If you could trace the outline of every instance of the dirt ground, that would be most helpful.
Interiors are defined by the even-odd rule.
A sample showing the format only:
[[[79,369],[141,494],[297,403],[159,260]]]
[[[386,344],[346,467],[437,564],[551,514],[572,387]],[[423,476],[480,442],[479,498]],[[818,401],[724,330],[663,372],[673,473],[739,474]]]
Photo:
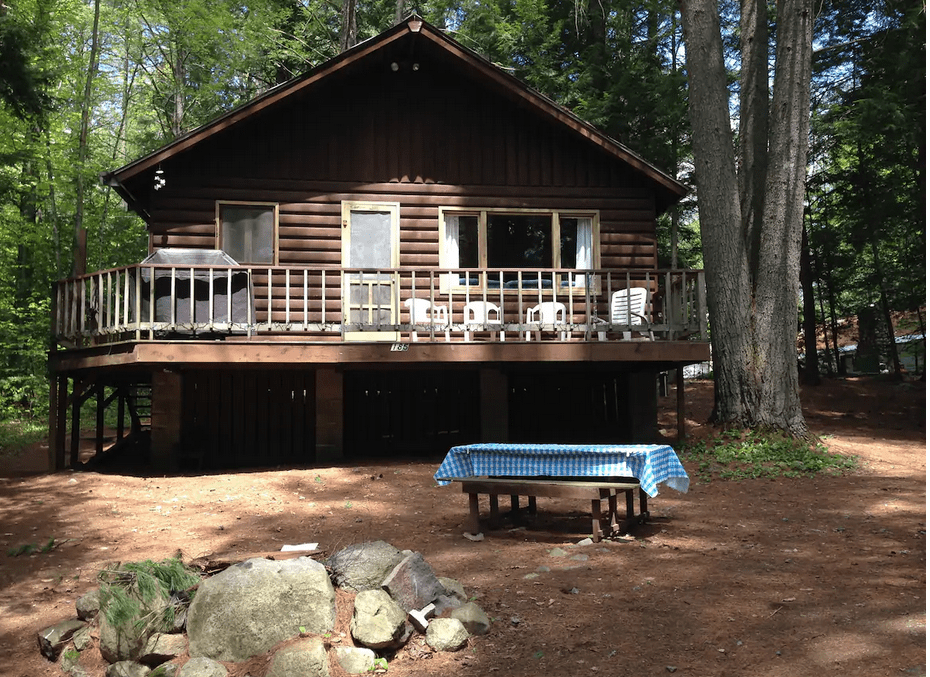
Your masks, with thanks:
[[[441,459],[189,476],[150,476],[85,472],[21,475],[36,458],[5,459],[0,482],[0,675],[18,677],[62,674],[37,651],[36,634],[41,628],[74,615],[74,600],[95,585],[95,575],[106,563],[183,556],[279,550],[282,545],[315,541],[327,554],[354,542],[379,539],[423,553],[438,574],[458,578],[494,620],[491,632],[454,655],[402,650],[390,665],[389,674],[404,677],[443,675],[679,675],[764,677],[925,675],[926,601],[926,495],[925,386],[862,378],[831,382],[802,392],[809,423],[834,452],[858,456],[861,469],[842,477],[700,482],[693,463],[682,459],[693,480],[687,495],[665,488],[650,503],[653,519],[630,538],[574,548],[590,529],[583,502],[541,499],[536,520],[486,532],[481,543],[462,538],[468,499],[453,485],[439,488],[431,477]],[[704,436],[712,399],[710,383],[687,384],[689,433]],[[53,538],[60,545],[43,554],[11,556],[8,550],[26,544],[43,545]],[[662,428],[674,431],[674,391],[663,399]],[[568,551],[567,558],[549,555],[556,546]],[[48,450],[36,449],[39,463]]]

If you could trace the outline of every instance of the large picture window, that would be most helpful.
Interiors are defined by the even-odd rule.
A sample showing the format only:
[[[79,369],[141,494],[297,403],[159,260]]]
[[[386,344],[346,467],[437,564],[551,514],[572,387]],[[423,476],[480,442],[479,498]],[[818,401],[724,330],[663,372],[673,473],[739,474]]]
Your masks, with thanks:
[[[596,268],[598,260],[598,221],[596,213],[534,210],[510,210],[496,209],[476,210],[440,209],[440,220],[443,228],[441,262],[443,268],[536,269],[561,268],[588,270]],[[573,281],[564,283],[575,285],[584,285],[584,275],[577,275]],[[505,281],[512,282],[517,278],[513,272],[505,276]]]
[[[218,247],[241,264],[260,264],[277,265],[277,205],[258,203],[238,203],[218,202],[217,207],[217,233]]]

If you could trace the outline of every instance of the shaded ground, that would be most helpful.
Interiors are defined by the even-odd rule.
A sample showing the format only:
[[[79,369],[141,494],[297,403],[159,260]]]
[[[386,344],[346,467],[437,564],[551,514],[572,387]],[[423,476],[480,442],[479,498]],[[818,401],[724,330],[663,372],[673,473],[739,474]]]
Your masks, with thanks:
[[[832,451],[859,456],[861,469],[844,477],[699,483],[692,464],[683,459],[693,479],[690,493],[682,495],[666,488],[650,504],[654,520],[635,532],[636,539],[569,549],[589,531],[583,502],[539,499],[539,517],[524,529],[487,531],[483,543],[462,538],[468,500],[453,486],[437,487],[431,477],[441,459],[186,477],[152,477],[74,472],[0,478],[0,676],[26,677],[61,674],[36,651],[36,631],[74,614],[74,599],[94,586],[96,572],[108,562],[166,558],[180,551],[186,559],[214,553],[279,550],[282,544],[315,541],[328,553],[354,542],[379,539],[422,552],[438,574],[457,578],[496,621],[489,636],[473,639],[461,653],[420,657],[404,651],[391,663],[389,675],[638,675],[721,675],[765,677],[925,675],[925,513],[926,487],[925,384],[896,385],[875,379],[851,379],[804,390],[803,398],[812,430],[823,435]],[[694,436],[706,434],[712,386],[688,383],[688,415]],[[23,544],[43,545],[53,538],[63,543],[46,553],[13,557],[7,551]],[[583,562],[548,555],[556,545],[589,557]],[[663,413],[661,427],[675,430],[674,414]],[[29,466],[29,457],[7,464],[8,471]],[[674,408],[674,389],[661,405]]]

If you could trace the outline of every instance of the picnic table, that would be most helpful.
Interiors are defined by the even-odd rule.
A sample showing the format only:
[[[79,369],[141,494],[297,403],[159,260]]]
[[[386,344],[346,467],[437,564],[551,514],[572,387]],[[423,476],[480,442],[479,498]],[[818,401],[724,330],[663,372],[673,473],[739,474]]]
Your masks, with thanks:
[[[433,477],[440,486],[460,481],[463,493],[469,494],[469,518],[467,527],[473,534],[479,531],[478,496],[489,495],[492,522],[498,518],[498,495],[510,495],[512,512],[519,511],[519,496],[529,496],[529,512],[536,513],[536,496],[587,499],[591,501],[592,539],[598,541],[601,535],[601,502],[608,500],[608,527],[603,530],[612,533],[625,532],[635,523],[648,520],[648,497],[658,496],[658,484],[664,484],[683,493],[689,488],[689,478],[673,449],[667,445],[591,445],[486,443],[452,447]],[[622,495],[626,498],[626,518],[621,521],[617,512],[617,498]],[[640,512],[634,515],[633,492],[639,490]]]

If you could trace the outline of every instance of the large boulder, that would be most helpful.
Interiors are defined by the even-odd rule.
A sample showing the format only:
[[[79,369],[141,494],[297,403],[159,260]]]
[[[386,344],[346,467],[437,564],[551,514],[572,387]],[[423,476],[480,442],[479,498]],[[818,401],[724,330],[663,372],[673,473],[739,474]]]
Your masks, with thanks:
[[[101,596],[100,589],[96,588],[89,591],[77,599],[75,605],[78,618],[82,620],[89,620],[96,616],[99,611],[100,607]]]
[[[41,653],[51,661],[56,661],[62,649],[75,633],[85,627],[85,623],[79,620],[65,620],[42,630],[38,634],[37,638]]]
[[[463,586],[460,582],[455,579],[440,576],[438,579],[445,589],[447,596],[455,598],[463,602],[469,601]]]
[[[227,669],[219,663],[211,659],[203,657],[196,657],[191,659],[178,671],[178,677],[227,677],[228,673]]]
[[[105,673],[106,677],[146,677],[150,672],[150,668],[133,661],[121,661],[107,666]]]
[[[317,638],[307,638],[279,650],[275,653],[265,677],[330,677],[329,664],[326,650],[321,639]]]
[[[157,633],[148,638],[139,658],[139,662],[151,666],[158,666],[183,654],[187,649],[187,639],[184,635]]]
[[[434,650],[448,652],[457,651],[466,645],[469,637],[469,633],[458,619],[450,618],[438,618],[432,620],[427,628],[426,639],[428,645]]]
[[[334,581],[337,586],[353,592],[358,592],[380,588],[383,581],[404,557],[397,548],[383,541],[376,541],[351,545],[334,554],[327,560],[326,565],[332,572]]]
[[[450,618],[454,618],[459,620],[471,635],[483,635],[488,633],[490,629],[490,620],[486,613],[475,603],[469,602],[451,612]]]
[[[276,644],[301,632],[324,633],[332,630],[335,620],[335,592],[325,567],[312,559],[303,557],[279,562],[256,558],[235,565],[201,583],[189,610],[188,621],[189,652],[192,657],[206,657],[221,661],[241,661],[269,650]]]
[[[412,553],[397,564],[384,580],[382,586],[399,605],[407,612],[414,610],[419,610],[446,593],[446,589],[436,576],[432,569],[420,553]]]
[[[370,649],[358,647],[340,646],[334,648],[336,659],[340,667],[346,672],[350,674],[367,674],[372,672],[375,666],[376,654]]]
[[[383,590],[369,590],[358,593],[355,599],[350,631],[353,638],[358,644],[375,649],[392,648],[400,646],[406,638],[406,612]]]
[[[116,624],[111,624],[102,612],[99,616],[99,650],[104,659],[109,663],[114,663],[126,661],[135,661],[140,657],[148,638],[149,634],[144,628],[140,629],[136,624],[138,620],[135,616]]]

